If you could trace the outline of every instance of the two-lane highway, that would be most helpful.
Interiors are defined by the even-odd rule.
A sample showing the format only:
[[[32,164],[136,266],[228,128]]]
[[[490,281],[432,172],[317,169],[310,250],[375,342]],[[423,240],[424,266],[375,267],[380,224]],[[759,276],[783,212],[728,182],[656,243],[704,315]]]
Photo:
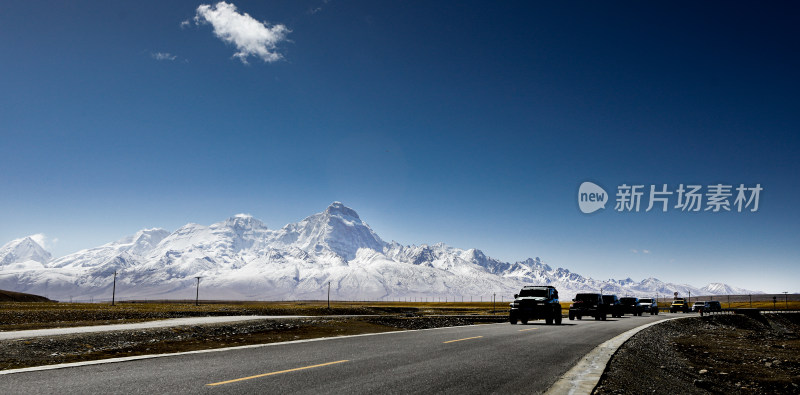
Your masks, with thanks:
[[[8,394],[173,393],[314,393],[483,393],[492,392],[515,393],[538,393],[544,391],[596,346],[632,328],[669,317],[665,314],[660,316],[626,317],[602,322],[592,320],[574,321],[565,320],[563,325],[545,325],[542,320],[526,325],[494,324],[389,333],[276,344],[252,348],[242,348],[216,352],[187,354],[159,358],[50,370],[0,375],[0,393]]]

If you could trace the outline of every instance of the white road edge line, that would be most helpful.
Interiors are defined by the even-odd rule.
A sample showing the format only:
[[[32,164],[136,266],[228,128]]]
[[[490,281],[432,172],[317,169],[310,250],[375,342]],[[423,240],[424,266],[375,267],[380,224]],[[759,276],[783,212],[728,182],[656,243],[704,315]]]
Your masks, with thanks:
[[[640,331],[652,326],[672,320],[690,317],[673,317],[640,326],[627,331],[599,345],[585,356],[572,368],[550,387],[544,394],[547,395],[562,395],[564,394],[575,395],[591,394],[598,383],[605,369],[611,358],[618,348],[634,335]]]
[[[343,336],[327,337],[270,343],[228,347],[222,348],[190,351],[173,353],[156,354],[113,358],[89,361],[48,365],[24,368],[5,370],[0,371],[0,376],[4,375],[29,372],[52,370],[76,367],[114,363],[156,358],[208,353],[274,346],[320,341],[350,338],[355,337],[371,336],[397,334],[420,331],[438,330],[473,326],[496,325],[500,325],[507,324],[507,322],[487,324],[479,324],[432,328],[412,330],[404,330]]]

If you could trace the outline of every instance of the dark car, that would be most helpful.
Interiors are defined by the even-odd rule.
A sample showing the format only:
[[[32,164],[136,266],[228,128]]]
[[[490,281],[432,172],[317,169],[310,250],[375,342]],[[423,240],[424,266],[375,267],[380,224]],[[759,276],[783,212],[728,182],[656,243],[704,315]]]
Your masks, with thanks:
[[[700,301],[693,303],[691,311],[694,312],[700,312],[702,309],[702,312],[718,312],[723,310],[719,301],[706,301],[704,302]]]
[[[569,309],[569,319],[572,320],[576,318],[580,320],[584,316],[591,316],[595,318],[595,320],[606,320],[607,314],[606,308],[601,294],[597,293],[578,293],[573,301],[573,303]]]
[[[529,320],[545,319],[546,324],[554,324],[560,325],[562,321],[561,305],[558,299],[558,292],[553,286],[524,286],[519,294],[514,295],[515,300],[510,304],[509,317],[510,324],[515,324],[519,321],[526,325]]]
[[[630,314],[636,316],[641,316],[644,311],[640,303],[638,298],[634,297],[624,297],[620,299],[620,303],[622,307],[623,314]]]
[[[620,304],[619,298],[615,295],[602,295],[603,302],[606,306],[606,310],[613,318],[622,317],[623,312],[622,311],[622,307]]]
[[[656,299],[652,298],[643,298],[639,299],[640,305],[645,313],[649,313],[651,315],[659,315],[659,308]]]

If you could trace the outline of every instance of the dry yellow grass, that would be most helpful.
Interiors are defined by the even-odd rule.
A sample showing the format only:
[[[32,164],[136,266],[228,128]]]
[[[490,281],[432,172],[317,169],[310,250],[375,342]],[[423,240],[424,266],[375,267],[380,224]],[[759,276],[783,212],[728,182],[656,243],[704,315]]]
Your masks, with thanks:
[[[415,303],[411,302],[344,302],[332,301],[329,309],[326,301],[274,302],[219,302],[201,301],[198,306],[188,301],[175,302],[117,303],[114,307],[107,303],[28,303],[12,302],[0,303],[0,330],[10,330],[136,322],[159,319],[213,315],[309,315],[313,316],[332,315],[435,315],[500,315],[507,314],[508,304],[497,302],[494,312],[492,302],[479,303],[443,302]]]

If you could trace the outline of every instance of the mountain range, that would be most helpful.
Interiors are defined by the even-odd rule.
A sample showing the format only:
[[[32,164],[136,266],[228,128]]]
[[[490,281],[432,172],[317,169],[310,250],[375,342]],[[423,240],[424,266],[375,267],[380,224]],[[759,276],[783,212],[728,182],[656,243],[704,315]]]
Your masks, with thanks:
[[[201,299],[259,300],[324,299],[330,286],[331,298],[337,300],[491,300],[493,294],[507,299],[525,285],[549,284],[557,287],[563,300],[579,292],[599,292],[648,297],[679,294],[710,295],[761,293],[714,282],[699,289],[691,285],[666,283],[654,278],[598,281],[561,268],[553,269],[538,257],[510,263],[489,257],[479,250],[454,248],[441,243],[416,246],[383,241],[353,210],[339,202],[334,202],[322,212],[275,230],[249,215],[240,214],[208,226],[190,223],[172,232],[162,229],[144,229],[131,236],[94,248],[79,251],[56,259],[30,236],[14,240],[0,247],[0,289],[37,294],[58,300],[106,300],[111,298],[113,279],[116,271],[116,298],[121,299],[191,299],[195,297],[197,277],[201,277],[200,294]]]

